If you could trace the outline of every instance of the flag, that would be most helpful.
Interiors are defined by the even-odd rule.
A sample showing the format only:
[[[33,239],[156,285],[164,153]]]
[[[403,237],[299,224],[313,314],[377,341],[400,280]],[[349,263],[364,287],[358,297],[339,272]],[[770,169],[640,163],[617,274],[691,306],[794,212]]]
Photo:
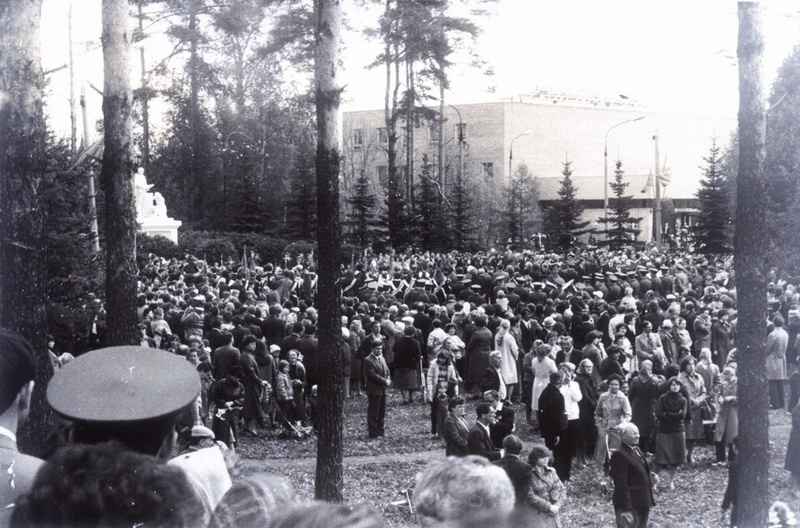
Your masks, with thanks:
[[[651,191],[653,187],[653,176],[652,169],[649,174],[648,179],[645,186],[640,192],[643,193],[647,193]]]
[[[658,177],[659,184],[663,187],[668,186],[671,180],[671,173],[669,168],[666,163],[666,156],[665,158],[664,164],[661,172]]]

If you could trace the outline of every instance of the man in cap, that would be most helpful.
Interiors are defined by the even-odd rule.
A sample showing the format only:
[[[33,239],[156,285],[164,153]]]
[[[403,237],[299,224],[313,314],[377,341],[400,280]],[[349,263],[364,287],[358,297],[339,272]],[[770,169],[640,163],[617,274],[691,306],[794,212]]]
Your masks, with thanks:
[[[0,469],[5,478],[0,479],[0,526],[7,526],[14,503],[18,496],[29,491],[37,471],[44,462],[40,459],[20,453],[17,448],[16,435],[17,429],[27,418],[34,382],[35,360],[31,345],[23,338],[5,330],[0,330]]]
[[[183,358],[160,350],[129,346],[103,348],[80,356],[59,370],[49,383],[47,390],[47,400],[56,415],[68,422],[69,440],[74,443],[95,444],[116,440],[132,451],[167,459],[172,455],[176,440],[176,425],[183,413],[190,412],[196,424],[200,424],[197,408],[200,389],[200,379],[194,367]],[[231,480],[222,454],[217,445],[172,459],[170,463],[183,469],[207,509],[208,516],[230,486]]]

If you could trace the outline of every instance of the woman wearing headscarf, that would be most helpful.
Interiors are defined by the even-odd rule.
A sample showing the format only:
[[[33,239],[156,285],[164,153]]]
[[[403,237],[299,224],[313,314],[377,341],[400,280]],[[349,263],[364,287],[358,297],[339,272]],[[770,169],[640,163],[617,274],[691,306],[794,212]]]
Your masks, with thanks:
[[[656,464],[669,470],[669,474],[667,484],[670,490],[674,490],[674,479],[678,466],[686,461],[685,419],[688,411],[688,403],[681,393],[681,381],[676,377],[672,377],[668,382],[668,391],[659,397],[656,412],[658,423],[658,431],[656,443]]]
[[[691,423],[688,424],[686,431],[687,453],[687,463],[691,465],[693,462],[693,453],[694,443],[704,439],[703,425],[703,421],[701,408],[705,402],[706,389],[702,378],[695,370],[695,360],[692,356],[684,358],[681,362],[681,371],[679,375],[679,379],[687,390],[689,395],[689,412],[691,416]]]
[[[578,403],[579,409],[580,434],[574,442],[578,467],[588,464],[588,458],[593,454],[597,441],[597,430],[594,419],[598,396],[592,375],[593,364],[590,360],[584,359],[579,363],[574,381],[578,384],[582,396]]]

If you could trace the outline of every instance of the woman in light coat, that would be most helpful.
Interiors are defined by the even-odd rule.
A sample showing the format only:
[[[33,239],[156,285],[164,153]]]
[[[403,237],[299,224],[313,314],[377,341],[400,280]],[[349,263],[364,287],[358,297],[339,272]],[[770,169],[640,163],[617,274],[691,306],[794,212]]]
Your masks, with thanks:
[[[519,350],[515,339],[509,331],[511,322],[507,319],[502,319],[495,340],[495,344],[496,350],[500,352],[502,361],[500,373],[506,386],[507,392],[506,398],[510,401],[519,389],[519,385],[517,369],[517,361],[519,354]]]
[[[722,374],[722,381],[717,394],[718,412],[714,438],[716,449],[716,465],[724,465],[726,461],[726,448],[728,453],[728,461],[735,460],[732,444],[738,433],[737,379],[735,370],[731,367],[726,367]]]
[[[689,397],[689,411],[691,415],[691,423],[687,424],[686,431],[687,457],[687,463],[691,465],[693,462],[693,449],[695,443],[704,439],[703,420],[701,408],[705,402],[706,390],[703,378],[695,371],[695,362],[694,358],[690,356],[685,358],[681,361],[679,379],[687,389]]]

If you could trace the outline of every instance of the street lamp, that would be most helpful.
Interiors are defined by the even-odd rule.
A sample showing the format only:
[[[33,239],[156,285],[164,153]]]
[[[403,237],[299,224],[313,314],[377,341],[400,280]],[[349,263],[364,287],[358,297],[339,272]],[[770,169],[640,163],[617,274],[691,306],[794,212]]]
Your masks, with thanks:
[[[515,140],[523,136],[531,135],[534,132],[531,130],[527,130],[516,136],[511,140],[509,152],[509,167],[508,180],[510,181],[512,177],[512,171],[513,149],[513,145]]]
[[[608,151],[608,138],[609,134],[613,129],[626,124],[644,119],[647,116],[640,116],[635,118],[623,121],[610,127],[605,134],[604,145],[604,218],[608,219]],[[605,224],[605,231],[607,231],[608,223],[607,221]]]

